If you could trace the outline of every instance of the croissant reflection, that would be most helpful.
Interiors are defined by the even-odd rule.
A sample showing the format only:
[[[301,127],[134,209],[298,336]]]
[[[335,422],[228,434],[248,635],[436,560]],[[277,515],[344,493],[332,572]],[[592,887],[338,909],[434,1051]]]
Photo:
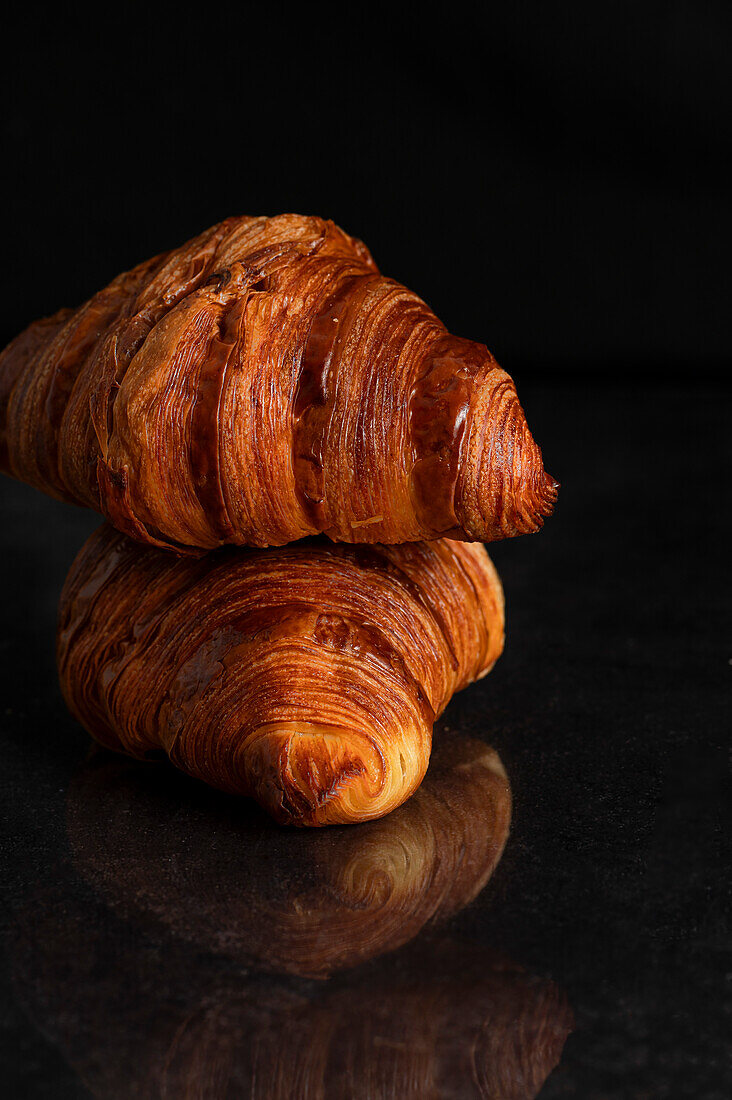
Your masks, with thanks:
[[[219,959],[184,951],[173,945],[162,952],[124,924],[117,924],[90,898],[78,898],[75,891],[58,899],[41,898],[16,928],[12,952],[15,988],[29,1015],[57,1047],[93,1095],[105,1100],[177,1100],[180,1096],[205,1100],[416,1100],[531,1100],[559,1060],[573,1020],[564,996],[552,982],[535,978],[514,964],[479,946],[445,939],[431,939],[403,950],[395,959],[361,967],[327,983],[258,976],[223,966]]]
[[[540,450],[530,434],[513,382],[483,345],[452,336],[417,294],[381,275],[365,246],[320,217],[230,217],[172,252],[158,256],[119,276],[82,306],[33,323],[0,354],[0,469],[57,497],[97,509],[131,537],[158,545],[209,549],[224,543],[279,546],[323,531],[339,541],[394,543],[447,536],[485,541],[536,531],[551,511],[559,487],[544,471]]]
[[[389,951],[411,940],[425,924],[437,922],[467,905],[484,887],[501,856],[510,824],[511,790],[496,752],[479,742],[445,734],[438,739],[428,775],[413,799],[387,817],[358,827],[306,832],[279,829],[254,805],[217,794],[162,765],[147,765],[101,752],[80,768],[69,787],[67,821],[74,862],[81,873],[119,912],[168,928],[176,937],[261,967],[316,977]]]
[[[503,594],[498,576],[483,547],[450,541],[373,547],[336,546],[320,540],[272,550],[224,550],[197,561],[139,545],[106,525],[92,535],[75,559],[61,595],[57,652],[60,681],[69,709],[101,744],[139,758],[164,752],[181,770],[227,792],[252,796],[281,823],[312,826],[358,822],[383,816],[405,801],[421,783],[429,761],[433,723],[455,692],[489,671],[503,647]]]

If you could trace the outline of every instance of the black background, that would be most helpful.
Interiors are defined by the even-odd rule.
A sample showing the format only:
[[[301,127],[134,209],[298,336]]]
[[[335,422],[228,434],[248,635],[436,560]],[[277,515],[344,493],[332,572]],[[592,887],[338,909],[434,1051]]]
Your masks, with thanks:
[[[545,1095],[590,1100],[723,1100],[729,1095],[723,979],[730,970],[725,810],[729,809],[730,608],[729,207],[732,10],[726,2],[659,3],[449,5],[431,18],[420,6],[371,5],[335,15],[304,7],[202,5],[194,14],[136,6],[100,11],[95,23],[73,12],[29,10],[5,44],[3,132],[3,260],[0,335],[9,338],[33,317],[82,300],[122,269],[232,213],[318,212],[366,240],[382,270],[418,290],[456,334],[485,341],[514,376],[549,469],[562,483],[559,506],[541,535],[492,547],[507,592],[508,647],[491,678],[455,698],[444,722],[499,747],[516,796],[513,835],[492,886],[456,921],[456,932],[490,943],[567,988],[578,1025]],[[96,519],[3,480],[1,554],[8,586],[1,613],[5,809],[11,826],[4,880],[12,906],[65,859],[64,792],[87,739],[64,711],[54,676],[53,638],[56,603],[66,569]],[[62,1057],[8,996],[3,1045],[16,1095],[86,1096]]]
[[[74,4],[49,10],[27,5],[13,34],[6,30],[3,64],[3,278],[0,335],[8,338],[36,316],[82,301],[122,269],[181,242],[229,213],[318,213],[368,242],[382,270],[420,292],[456,334],[486,342],[506,368],[522,377],[572,372],[581,377],[635,374],[707,376],[723,369],[730,345],[728,291],[732,10],[725,0],[630,0],[599,4],[519,2],[445,5],[430,16],[427,5],[340,5],[333,12],[309,5],[247,4],[172,5],[108,5],[92,20]]]

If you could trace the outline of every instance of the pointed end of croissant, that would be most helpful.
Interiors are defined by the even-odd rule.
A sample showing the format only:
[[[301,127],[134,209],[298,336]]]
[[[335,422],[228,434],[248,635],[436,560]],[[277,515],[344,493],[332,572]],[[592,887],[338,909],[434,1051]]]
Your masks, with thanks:
[[[349,824],[381,817],[399,806],[420,783],[426,769],[429,754],[417,753],[406,773],[365,734],[344,728],[330,727],[309,721],[289,722],[273,722],[261,728],[249,745],[247,770],[255,777],[252,792],[257,800],[280,824],[315,827],[331,824]],[[406,754],[396,752],[400,764]]]
[[[518,398],[514,397],[508,412],[505,445],[500,452],[501,461],[497,463],[487,486],[489,493],[497,493],[497,518],[501,533],[500,538],[536,532],[543,526],[544,519],[551,515],[558,496],[559,484],[544,468],[541,451],[530,431]]]
[[[560,483],[541,467],[541,473],[532,487],[532,499],[529,505],[539,519],[539,527],[543,522],[543,518],[551,515],[555,504],[557,500],[560,487]],[[534,442],[538,455],[540,465],[541,463],[541,452]]]
[[[468,450],[467,474],[464,484],[469,487],[472,478],[472,492],[466,492],[463,504],[465,530],[474,538],[485,542],[538,531],[543,525],[544,519],[551,514],[558,495],[559,483],[544,469],[541,451],[530,431],[512,380],[502,370],[497,370],[495,380],[474,416]]]

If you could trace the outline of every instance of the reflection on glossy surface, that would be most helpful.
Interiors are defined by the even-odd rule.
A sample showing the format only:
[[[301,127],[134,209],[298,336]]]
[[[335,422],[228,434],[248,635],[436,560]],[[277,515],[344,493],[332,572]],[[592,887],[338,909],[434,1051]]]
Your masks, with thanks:
[[[496,754],[480,742],[444,736],[438,743],[429,774],[417,796],[389,817],[360,827],[309,833],[278,828],[253,806],[217,794],[168,769],[99,753],[78,770],[67,795],[67,827],[74,867],[59,867],[56,885],[44,889],[17,915],[11,946],[14,985],[30,1017],[51,1040],[93,1096],[106,1100],[464,1100],[531,1100],[557,1063],[573,1021],[562,992],[485,948],[423,927],[462,908],[484,886],[500,857],[508,831],[511,789]]]
[[[454,1100],[475,1097],[490,1100],[527,1100],[535,1096],[558,1059],[573,1021],[564,997],[551,982],[540,980],[483,948],[447,939],[423,939],[389,958],[367,964],[327,982],[251,974],[223,959],[170,944],[164,950],[107,912],[99,902],[68,890],[41,897],[17,920],[12,953],[16,989],[33,1021],[53,1042],[93,1095],[108,1100],[136,1098],[194,1098],[204,1100]]]
[[[384,819],[354,827],[307,833],[275,827],[258,808],[209,790],[168,768],[99,753],[78,771],[69,789],[67,823],[73,857],[80,874],[117,910],[140,921],[153,920],[200,949],[221,951],[231,957],[267,968],[316,978],[390,951],[412,939],[422,927],[462,909],[483,888],[499,860],[508,834],[511,801],[508,780],[495,752],[480,742],[444,735],[437,739],[427,778],[411,800]]]

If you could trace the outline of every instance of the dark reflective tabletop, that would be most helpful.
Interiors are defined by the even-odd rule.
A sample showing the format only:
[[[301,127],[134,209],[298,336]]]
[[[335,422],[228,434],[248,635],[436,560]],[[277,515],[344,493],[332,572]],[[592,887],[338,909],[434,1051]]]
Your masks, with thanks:
[[[527,413],[562,488],[559,507],[543,533],[490,548],[507,590],[507,648],[490,677],[454,698],[436,732],[432,764],[419,794],[388,818],[359,827],[306,831],[279,829],[251,804],[215,793],[161,764],[139,764],[95,749],[61,704],[54,668],[55,608],[67,567],[98,519],[0,479],[1,551],[6,587],[0,608],[3,847],[2,1045],[4,1094],[15,1097],[492,1098],[727,1098],[732,1090],[725,974],[730,972],[725,810],[729,804],[730,648],[729,399],[724,393],[563,388],[521,390]]]

